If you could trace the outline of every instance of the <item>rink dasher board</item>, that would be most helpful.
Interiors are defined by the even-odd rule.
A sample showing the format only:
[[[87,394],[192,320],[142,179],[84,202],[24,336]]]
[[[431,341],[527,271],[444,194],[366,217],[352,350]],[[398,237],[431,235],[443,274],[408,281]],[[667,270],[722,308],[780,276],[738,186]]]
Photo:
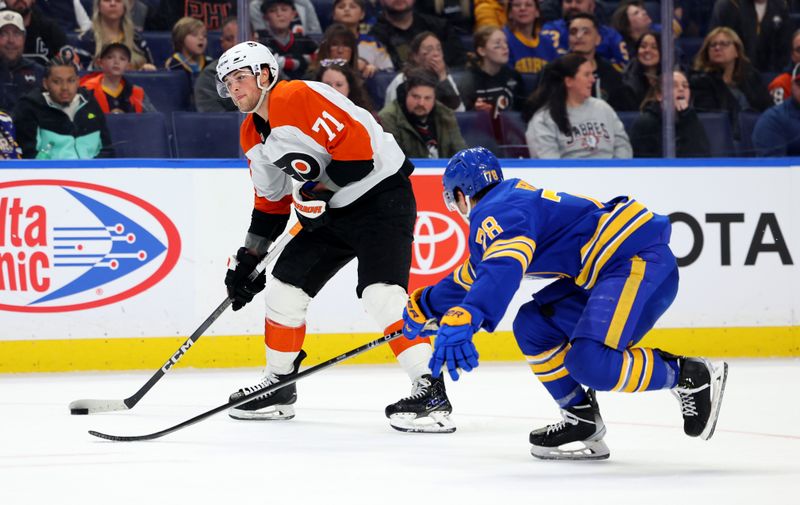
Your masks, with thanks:
[[[241,244],[252,210],[252,186],[243,160],[94,160],[86,162],[4,162],[0,173],[0,372],[153,368],[178,346],[225,296],[222,284],[227,257]],[[505,160],[503,164],[506,178],[519,177],[538,187],[587,195],[604,201],[621,194],[634,196],[653,211],[675,217],[671,245],[682,262],[680,295],[647,339],[677,351],[730,356],[800,356],[796,262],[800,253],[798,160],[723,160],[547,162],[535,160]],[[466,250],[466,229],[458,217],[444,210],[440,180],[445,161],[421,160],[413,177],[419,212],[411,280],[412,287],[432,283],[462,261]],[[349,264],[311,303],[307,327],[311,359],[318,361],[374,338],[376,329],[355,295],[355,263]],[[197,367],[260,366],[263,354],[263,301],[223,315],[180,364]],[[478,343],[483,359],[516,359],[520,356],[509,330],[515,309],[548,281],[524,280],[496,336],[479,335]],[[119,256],[117,273],[141,251],[135,247],[113,253],[113,248],[126,240],[127,229],[118,235],[107,214],[122,218],[129,229],[139,227],[142,236],[149,235],[152,256],[125,275],[108,274],[110,256]],[[84,261],[105,266],[62,266],[65,247],[75,246],[83,240]],[[386,348],[365,355],[359,362],[374,363],[393,359]],[[85,286],[89,269],[97,276],[91,288],[63,296],[64,291]],[[106,222],[92,213],[100,208]]]

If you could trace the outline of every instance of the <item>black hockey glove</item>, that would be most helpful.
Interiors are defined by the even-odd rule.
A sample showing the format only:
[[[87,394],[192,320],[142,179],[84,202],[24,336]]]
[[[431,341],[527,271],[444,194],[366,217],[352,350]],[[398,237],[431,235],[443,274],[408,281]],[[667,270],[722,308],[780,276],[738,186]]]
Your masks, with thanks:
[[[228,270],[225,277],[225,283],[229,297],[232,301],[232,307],[235,312],[252,300],[254,296],[265,288],[266,280],[266,272],[261,272],[253,281],[248,278],[255,270],[260,260],[257,256],[250,254],[245,247],[240,247],[235,256],[230,258],[228,265]]]
[[[330,219],[327,209],[328,203],[334,194],[332,191],[311,191],[318,184],[313,181],[309,181],[294,188],[293,193],[293,205],[298,218],[304,229],[312,231],[328,223]]]

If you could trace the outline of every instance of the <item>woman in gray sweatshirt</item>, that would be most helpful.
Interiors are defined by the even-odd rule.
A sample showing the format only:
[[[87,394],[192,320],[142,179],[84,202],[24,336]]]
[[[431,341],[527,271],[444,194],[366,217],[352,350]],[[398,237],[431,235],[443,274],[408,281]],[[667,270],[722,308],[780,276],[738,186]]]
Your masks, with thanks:
[[[528,123],[526,134],[526,140],[532,157],[549,159],[590,158],[632,158],[632,150],[630,141],[622,123],[614,110],[605,101],[592,97],[592,89],[595,79],[591,63],[578,54],[570,53],[548,64],[543,71],[541,81],[529,104],[525,119]]]

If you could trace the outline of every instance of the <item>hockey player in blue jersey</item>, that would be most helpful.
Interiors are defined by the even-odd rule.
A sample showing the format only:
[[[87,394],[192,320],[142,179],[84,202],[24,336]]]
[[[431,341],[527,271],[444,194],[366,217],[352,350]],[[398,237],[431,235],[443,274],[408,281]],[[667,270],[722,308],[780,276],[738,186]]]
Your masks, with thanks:
[[[478,366],[478,354],[471,338],[479,329],[494,331],[524,276],[556,278],[519,309],[513,324],[514,336],[534,372],[561,409],[563,420],[530,433],[531,453],[540,459],[604,459],[610,455],[603,438],[606,431],[593,390],[631,392],[670,389],[680,401],[686,435],[708,439],[714,432],[727,375],[727,364],[713,365],[705,359],[671,355],[660,350],[635,346],[671,304],[678,290],[678,267],[668,244],[671,228],[668,217],[651,212],[637,200],[625,196],[602,202],[586,197],[533,187],[520,179],[504,180],[499,162],[490,151],[481,147],[462,150],[450,160],[443,176],[445,204],[470,222],[469,259],[436,285],[417,289],[410,296],[404,315],[404,335],[411,340],[425,334],[423,328],[427,320],[435,318],[440,324],[430,367],[436,378],[445,364],[452,378],[457,381],[460,369],[467,372]],[[576,450],[562,446],[580,441]]]

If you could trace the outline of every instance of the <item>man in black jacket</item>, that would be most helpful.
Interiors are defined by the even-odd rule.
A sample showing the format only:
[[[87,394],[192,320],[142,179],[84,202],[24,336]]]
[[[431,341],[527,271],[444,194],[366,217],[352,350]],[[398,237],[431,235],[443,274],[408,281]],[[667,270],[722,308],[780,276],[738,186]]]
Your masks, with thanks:
[[[0,13],[0,110],[10,111],[17,102],[21,96],[39,87],[45,72],[44,67],[33,61],[23,57],[23,50],[25,43],[25,30],[22,16],[17,12],[3,9]]]
[[[5,0],[8,8],[17,12],[22,16],[25,25],[26,37],[24,52],[26,57],[46,65],[48,61],[55,57],[61,48],[68,44],[66,35],[57,22],[43,14],[35,5],[35,0]]]
[[[466,53],[456,31],[449,23],[442,19],[413,12],[415,0],[381,0],[382,14],[370,33],[378,39],[389,52],[396,69],[401,69],[408,60],[410,42],[417,35],[425,31],[433,32],[442,43],[445,61],[449,67],[463,66],[466,61]]]

